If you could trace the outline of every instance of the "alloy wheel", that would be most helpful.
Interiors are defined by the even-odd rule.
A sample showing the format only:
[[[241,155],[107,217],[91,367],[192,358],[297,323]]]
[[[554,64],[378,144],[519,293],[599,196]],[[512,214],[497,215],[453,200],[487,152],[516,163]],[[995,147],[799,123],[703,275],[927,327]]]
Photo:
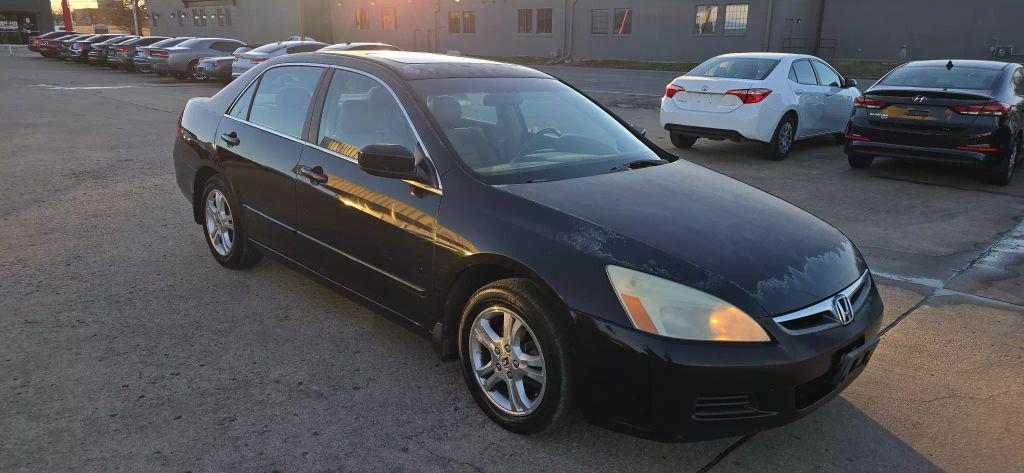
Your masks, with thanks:
[[[541,403],[545,394],[546,376],[544,357],[533,331],[520,316],[508,308],[493,306],[481,311],[473,321],[470,336],[470,359],[475,379],[489,401],[502,412],[514,416],[525,416],[535,411]]]
[[[782,126],[779,132],[778,145],[778,150],[780,154],[786,154],[791,146],[793,139],[793,129],[792,122],[786,121]]]
[[[205,227],[208,238],[215,251],[222,256],[228,256],[232,250],[235,236],[232,212],[225,196],[219,189],[214,189],[207,194],[205,206]]]

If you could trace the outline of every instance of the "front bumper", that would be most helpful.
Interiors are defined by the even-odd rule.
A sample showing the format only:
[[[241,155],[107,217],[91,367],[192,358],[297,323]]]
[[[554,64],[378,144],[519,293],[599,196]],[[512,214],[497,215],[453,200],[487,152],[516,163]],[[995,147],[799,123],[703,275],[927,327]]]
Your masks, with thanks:
[[[770,319],[758,319],[774,340],[768,343],[749,343],[690,342],[659,337],[577,313],[573,332],[574,360],[579,374],[576,392],[585,416],[594,423],[629,434],[660,441],[690,441],[743,435],[788,424],[810,413],[836,396],[862,372],[874,349],[881,324],[883,306],[874,283],[850,324],[806,335],[789,335]]]

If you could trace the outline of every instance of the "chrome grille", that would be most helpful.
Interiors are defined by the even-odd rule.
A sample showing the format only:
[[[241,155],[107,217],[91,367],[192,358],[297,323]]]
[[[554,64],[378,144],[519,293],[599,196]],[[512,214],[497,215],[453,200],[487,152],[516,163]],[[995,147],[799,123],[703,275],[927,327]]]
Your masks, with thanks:
[[[852,305],[854,315],[865,302],[869,291],[871,282],[870,271],[866,271],[855,282],[841,291],[809,307],[772,318],[784,331],[792,335],[803,335],[841,326],[833,312],[833,301],[840,295],[847,297]]]

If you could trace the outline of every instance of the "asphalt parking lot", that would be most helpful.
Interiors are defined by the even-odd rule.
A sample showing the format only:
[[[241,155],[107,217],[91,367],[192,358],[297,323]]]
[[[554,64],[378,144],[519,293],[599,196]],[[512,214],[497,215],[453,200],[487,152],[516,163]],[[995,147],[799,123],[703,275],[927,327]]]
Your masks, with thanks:
[[[994,187],[975,173],[952,167],[881,161],[869,170],[849,169],[841,148],[828,138],[799,144],[785,162],[763,161],[757,145],[703,141],[677,155],[754,185],[801,206],[841,229],[863,250],[880,284],[890,326],[865,373],[841,396],[797,423],[744,438],[685,444],[654,443],[603,430],[580,421],[551,438],[520,438],[495,426],[474,405],[454,364],[436,360],[427,340],[276,262],[266,260],[248,272],[229,271],[214,263],[174,182],[171,154],[175,122],[188,97],[215,94],[219,86],[131,74],[22,54],[0,59],[0,471],[700,471],[1024,471],[1024,179],[1021,174],[1010,187]],[[560,72],[671,150],[666,132],[658,128],[657,98],[622,93],[632,79],[645,94],[664,74],[574,69]]]

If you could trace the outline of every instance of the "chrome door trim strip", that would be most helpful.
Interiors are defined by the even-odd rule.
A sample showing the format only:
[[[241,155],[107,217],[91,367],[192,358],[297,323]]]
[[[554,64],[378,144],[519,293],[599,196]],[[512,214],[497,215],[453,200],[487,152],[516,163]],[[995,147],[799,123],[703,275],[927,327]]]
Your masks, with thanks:
[[[401,284],[410,290],[421,296],[425,296],[426,292],[425,289],[387,271],[361,259],[332,246],[300,231],[296,231],[297,234],[334,252],[350,260],[375,271]]]

